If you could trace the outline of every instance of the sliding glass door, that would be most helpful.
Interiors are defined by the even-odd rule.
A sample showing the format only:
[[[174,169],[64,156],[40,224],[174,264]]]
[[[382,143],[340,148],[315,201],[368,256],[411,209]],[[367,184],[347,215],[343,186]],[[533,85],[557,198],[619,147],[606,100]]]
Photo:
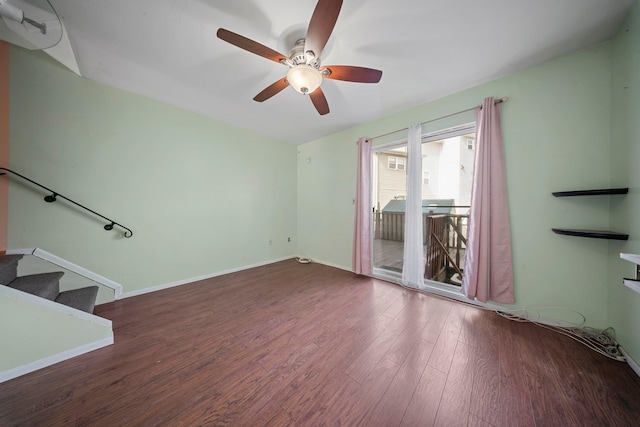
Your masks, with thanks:
[[[401,275],[404,261],[403,251],[404,237],[404,220],[406,197],[406,181],[407,149],[406,142],[373,149],[372,170],[373,192],[372,196],[373,206],[373,268],[388,273]]]
[[[471,192],[475,153],[475,123],[425,134],[422,138],[422,210],[424,279],[429,282],[459,286],[463,276],[469,211],[471,204]],[[374,275],[397,280],[401,277],[404,261],[404,241],[406,197],[406,173],[407,157],[406,140],[373,148],[372,176],[373,190],[373,247]]]

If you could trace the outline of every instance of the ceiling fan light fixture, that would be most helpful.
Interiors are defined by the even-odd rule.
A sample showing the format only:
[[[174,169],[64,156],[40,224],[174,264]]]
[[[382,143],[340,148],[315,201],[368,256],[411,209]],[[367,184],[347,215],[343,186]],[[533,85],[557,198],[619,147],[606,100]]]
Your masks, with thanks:
[[[309,94],[316,90],[322,84],[322,74],[318,69],[306,64],[299,64],[290,69],[287,74],[287,82],[298,92],[304,94]]]
[[[325,115],[330,112],[327,100],[323,91],[320,87],[324,78],[361,83],[378,83],[382,75],[382,71],[363,67],[335,65],[328,67],[321,68],[320,58],[336,23],[342,4],[344,0],[318,0],[308,26],[306,36],[297,40],[288,57],[253,40],[220,27],[216,33],[218,38],[244,50],[289,67],[287,76],[278,80],[264,89],[253,98],[255,102],[263,102],[290,86],[299,93],[308,95],[314,107],[320,115]]]

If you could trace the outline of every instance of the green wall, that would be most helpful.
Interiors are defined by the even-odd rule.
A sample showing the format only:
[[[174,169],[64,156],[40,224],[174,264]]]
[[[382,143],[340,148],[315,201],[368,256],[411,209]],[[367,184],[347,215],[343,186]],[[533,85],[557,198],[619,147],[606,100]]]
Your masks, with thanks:
[[[0,359],[0,374],[5,377],[11,369],[17,368],[63,352],[94,344],[100,341],[112,338],[112,331],[110,326],[82,319],[60,312],[32,304],[7,295],[0,295],[0,341],[3,345],[3,350]]]
[[[11,168],[133,229],[134,237],[125,240],[120,232],[104,232],[102,222],[61,202],[49,204],[42,202],[43,194],[27,187],[14,178],[11,183],[9,201],[9,249],[39,247],[122,284],[124,293],[292,256],[296,253],[296,150],[294,146],[225,124],[206,117],[77,77],[42,53],[12,47],[10,59],[11,99],[10,131]]]
[[[611,43],[606,43],[566,56],[516,74],[431,102],[396,115],[333,135],[298,147],[298,226],[299,250],[302,255],[351,269],[351,258],[356,167],[356,139],[361,136],[372,137],[478,105],[487,96],[509,96],[509,101],[501,107],[508,179],[517,307],[563,307],[559,310],[543,311],[544,316],[573,321],[580,320],[570,309],[584,314],[590,326],[607,327],[607,292],[609,243],[605,241],[557,235],[551,231],[551,227],[586,228],[608,228],[610,219],[608,198],[584,199],[559,199],[552,196],[551,191],[607,187],[610,182],[610,127]],[[469,122],[469,113],[428,125],[431,129]],[[405,137],[402,132],[385,139]]]
[[[630,234],[629,240],[621,245],[610,244],[609,313],[609,323],[615,328],[618,339],[637,362],[640,362],[640,295],[622,285],[622,277],[633,278],[636,273],[633,264],[620,259],[619,252],[640,254],[640,221],[638,217],[640,210],[640,30],[640,5],[636,5],[613,42],[612,116],[611,114],[612,132],[611,180],[613,185],[630,187],[629,195],[612,199],[611,208],[611,228],[616,227]]]

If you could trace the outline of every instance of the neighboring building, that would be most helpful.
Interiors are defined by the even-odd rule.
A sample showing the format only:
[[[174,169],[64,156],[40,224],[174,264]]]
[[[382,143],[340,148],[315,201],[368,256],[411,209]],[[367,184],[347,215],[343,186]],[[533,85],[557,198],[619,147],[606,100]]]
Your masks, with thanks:
[[[475,134],[468,134],[422,144],[423,164],[423,186],[422,195],[423,199],[453,199],[456,206],[470,206],[475,154]],[[460,213],[466,213],[469,208],[458,208],[453,212]]]
[[[406,167],[407,155],[406,150],[392,150],[379,153],[375,155],[373,164],[375,169],[373,183],[374,187],[373,202],[376,210],[379,210],[387,205],[390,200],[404,200],[406,197]]]
[[[471,194],[475,153],[475,134],[469,134],[454,137],[422,144],[423,164],[422,199],[453,199],[453,205],[460,206],[469,206],[471,202]],[[376,211],[384,208],[393,200],[404,200],[406,196],[406,167],[407,157],[406,148],[401,148],[377,153],[374,158],[373,201]],[[459,213],[466,213],[469,208],[459,208],[453,211]]]

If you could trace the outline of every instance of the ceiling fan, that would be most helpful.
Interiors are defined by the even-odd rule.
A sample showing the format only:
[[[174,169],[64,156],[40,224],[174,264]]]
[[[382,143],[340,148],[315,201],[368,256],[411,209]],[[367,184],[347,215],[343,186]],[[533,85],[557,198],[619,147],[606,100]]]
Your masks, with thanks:
[[[259,43],[240,35],[222,28],[217,30],[217,37],[231,44],[265,58],[290,67],[287,76],[275,82],[256,95],[253,99],[258,102],[262,102],[274,96],[288,86],[292,87],[298,92],[309,96],[317,111],[322,115],[329,113],[329,107],[325,96],[320,86],[324,78],[336,80],[365,83],[379,83],[383,71],[363,67],[336,65],[321,66],[320,56],[335,26],[342,4],[342,0],[319,0],[314,11],[306,33],[306,38],[300,39],[296,42],[288,57]]]

